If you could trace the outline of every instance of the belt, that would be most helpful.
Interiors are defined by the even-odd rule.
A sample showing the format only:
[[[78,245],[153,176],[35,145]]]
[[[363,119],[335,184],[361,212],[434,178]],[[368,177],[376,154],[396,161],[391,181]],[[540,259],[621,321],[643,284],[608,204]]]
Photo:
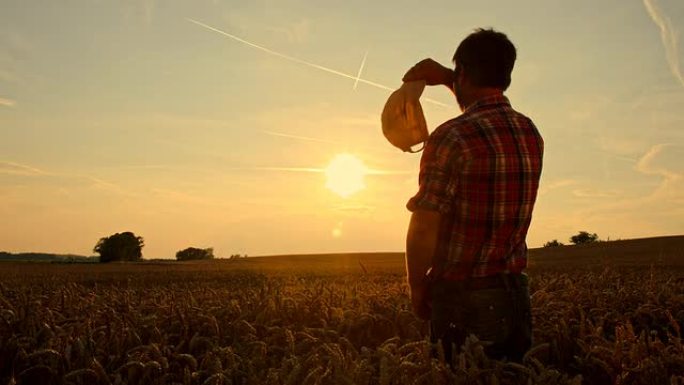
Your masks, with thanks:
[[[522,285],[527,286],[527,276],[524,274],[496,274],[491,276],[479,277],[473,277],[458,281],[440,280],[442,283],[447,285],[448,287],[452,285],[459,287],[466,290],[479,290],[492,289],[516,287]]]
[[[497,275],[481,277],[473,277],[468,279],[464,282],[467,289],[474,290],[478,290],[500,288],[506,288],[505,278],[502,276],[497,274]]]

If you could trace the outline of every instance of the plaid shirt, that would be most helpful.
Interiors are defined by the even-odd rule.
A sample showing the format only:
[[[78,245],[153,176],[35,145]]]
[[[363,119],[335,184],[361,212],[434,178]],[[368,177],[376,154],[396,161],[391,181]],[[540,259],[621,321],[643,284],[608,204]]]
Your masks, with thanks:
[[[461,280],[471,277],[484,277],[502,272],[520,273],[527,266],[527,253],[526,238],[537,193],[542,167],[543,139],[530,119],[512,109],[507,98],[503,96],[492,96],[480,100],[468,107],[463,114],[440,125],[431,135],[425,147],[421,160],[418,193],[407,202],[409,211],[422,210],[438,211],[442,214],[436,251],[433,257],[432,270],[440,277],[450,280]]]

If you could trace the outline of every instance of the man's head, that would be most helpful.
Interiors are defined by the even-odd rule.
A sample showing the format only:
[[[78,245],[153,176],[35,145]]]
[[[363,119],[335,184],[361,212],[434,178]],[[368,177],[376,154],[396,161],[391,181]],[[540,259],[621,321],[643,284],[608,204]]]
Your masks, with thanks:
[[[483,94],[490,92],[503,92],[508,88],[511,82],[511,74],[516,58],[516,51],[515,47],[505,34],[489,29],[478,29],[462,41],[458,47],[453,57],[455,68],[454,89],[457,99],[463,110]]]
[[[474,86],[499,88],[504,92],[511,83],[511,74],[516,58],[516,48],[505,34],[489,29],[477,29],[460,43],[453,57],[453,61],[458,71],[463,71]]]

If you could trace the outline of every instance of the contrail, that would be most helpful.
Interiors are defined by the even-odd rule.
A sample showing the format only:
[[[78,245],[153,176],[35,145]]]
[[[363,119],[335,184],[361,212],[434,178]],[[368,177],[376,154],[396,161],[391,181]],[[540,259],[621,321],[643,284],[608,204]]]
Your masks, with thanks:
[[[276,132],[265,130],[261,130],[263,133],[274,136],[289,138],[294,139],[298,139],[308,141],[318,142],[332,144],[338,144],[340,143],[330,140],[328,140],[310,137],[289,134]]]
[[[293,167],[255,167],[251,169],[265,171],[279,171],[296,172],[319,173],[324,173],[326,169],[316,168]]]
[[[268,171],[280,171],[293,172],[316,173],[325,173],[327,169],[321,168],[292,167],[254,167],[253,170]],[[400,175],[408,175],[413,174],[413,172],[405,171],[378,170],[376,169],[366,169],[364,173],[366,175],[377,175],[381,176]]]
[[[643,0],[644,5],[649,15],[660,30],[661,39],[666,52],[666,58],[671,71],[683,87],[684,85],[684,75],[681,71],[678,50],[678,45],[677,32],[673,27],[670,19],[664,15],[657,5],[657,0]]]
[[[353,90],[356,90],[357,86],[359,80],[367,59],[368,51],[367,49],[366,51],[363,58],[356,78],[354,83]]]
[[[249,46],[286,60],[307,66],[336,75],[343,77],[378,88],[388,91],[394,91],[394,89],[390,87],[336,70],[287,55],[248,41],[236,36],[206,24],[190,18],[185,18],[190,22],[230,38],[234,40]],[[424,98],[424,100],[430,103],[444,107],[450,107],[449,105],[429,98]]]

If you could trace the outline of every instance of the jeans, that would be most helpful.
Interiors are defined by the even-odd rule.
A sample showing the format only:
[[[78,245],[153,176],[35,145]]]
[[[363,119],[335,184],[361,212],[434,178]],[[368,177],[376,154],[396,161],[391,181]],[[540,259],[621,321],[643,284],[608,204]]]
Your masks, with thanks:
[[[501,287],[473,290],[468,288],[468,281],[434,281],[430,289],[432,310],[430,328],[430,337],[433,344],[441,342],[446,361],[451,364],[453,355],[452,344],[458,351],[468,335],[473,334],[483,343],[485,352],[490,358],[521,362],[526,351],[532,346],[532,325],[530,300],[527,275],[523,274],[510,275],[501,273]]]

